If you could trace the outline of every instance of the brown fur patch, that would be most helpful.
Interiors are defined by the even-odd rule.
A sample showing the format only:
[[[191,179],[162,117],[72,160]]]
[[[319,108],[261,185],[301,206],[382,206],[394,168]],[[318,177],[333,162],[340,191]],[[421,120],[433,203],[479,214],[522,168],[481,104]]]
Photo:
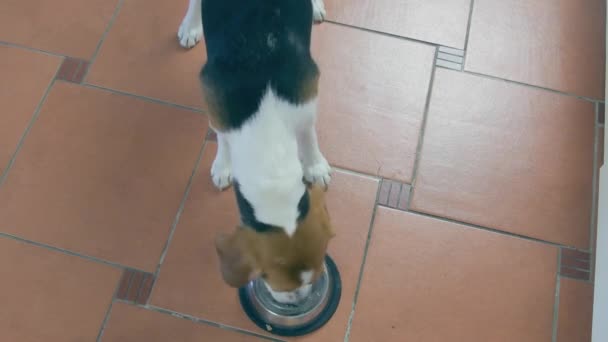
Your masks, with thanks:
[[[318,85],[320,73],[316,72],[311,76],[302,81],[300,85],[298,97],[298,102],[303,103],[307,102],[317,96],[318,92]]]
[[[225,131],[225,120],[221,119],[227,115],[225,111],[222,107],[219,98],[215,93],[212,86],[209,85],[205,82],[201,82],[203,90],[205,102],[206,114],[208,116],[211,127],[216,131],[221,132]]]
[[[248,227],[239,227],[231,236],[221,235],[216,241],[216,246],[221,263],[222,274],[226,283],[234,287],[239,287],[244,285],[251,279],[259,275],[276,291],[293,291],[302,285],[300,275],[302,271],[314,270],[314,280],[321,274],[329,241],[334,235],[325,203],[325,195],[323,190],[317,186],[309,190],[310,196],[310,207],[308,215],[299,223],[294,236],[288,237],[282,228],[275,231],[260,233]]]

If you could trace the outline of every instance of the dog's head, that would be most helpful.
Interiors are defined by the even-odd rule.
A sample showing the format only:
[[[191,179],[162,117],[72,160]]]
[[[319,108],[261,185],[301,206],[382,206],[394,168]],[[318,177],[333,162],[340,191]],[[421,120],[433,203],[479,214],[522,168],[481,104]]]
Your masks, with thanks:
[[[325,202],[325,194],[322,188],[313,187],[309,190],[310,205],[307,215],[299,221],[296,231],[291,237],[286,234],[284,230],[279,228],[264,232],[258,232],[248,226],[239,226],[231,235],[219,235],[216,240],[216,247],[220,260],[222,274],[226,283],[234,287],[239,287],[243,286],[252,279],[261,276],[271,289],[278,292],[288,292],[293,291],[315,280],[323,271],[325,257],[329,241],[334,236]]]

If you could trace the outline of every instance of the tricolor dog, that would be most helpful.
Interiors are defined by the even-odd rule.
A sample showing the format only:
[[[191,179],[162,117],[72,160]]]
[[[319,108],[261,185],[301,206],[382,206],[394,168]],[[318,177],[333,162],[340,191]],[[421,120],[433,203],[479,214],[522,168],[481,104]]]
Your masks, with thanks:
[[[207,54],[207,60],[200,74],[211,126],[217,134],[218,150],[211,169],[212,181],[221,190],[233,184],[241,217],[241,225],[231,234],[217,237],[216,244],[224,280],[231,286],[240,287],[255,277],[261,276],[275,299],[284,303],[293,303],[310,293],[311,285],[322,272],[328,243],[333,234],[324,198],[324,190],[330,182],[330,166],[319,150],[315,128],[319,71],[310,53],[312,21],[323,21],[325,14],[323,0],[201,0],[191,0],[178,34],[181,45],[188,48],[193,46],[204,36]]]

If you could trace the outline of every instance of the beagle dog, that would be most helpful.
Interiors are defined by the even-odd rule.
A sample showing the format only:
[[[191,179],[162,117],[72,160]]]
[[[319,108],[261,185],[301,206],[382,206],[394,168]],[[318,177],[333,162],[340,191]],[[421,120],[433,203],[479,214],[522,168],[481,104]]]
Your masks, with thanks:
[[[178,37],[181,45],[187,48],[194,46],[204,34],[207,58],[200,75],[211,127],[217,134],[218,148],[211,170],[213,184],[221,190],[233,184],[242,224],[231,234],[218,236],[216,242],[223,278],[230,286],[241,287],[254,277],[261,277],[276,301],[293,304],[310,293],[311,285],[323,271],[325,256],[329,240],[334,236],[325,202],[325,188],[329,185],[331,168],[319,149],[315,128],[319,71],[310,53],[312,21],[322,21],[325,16],[323,0],[201,0],[190,0],[188,10],[179,29]]]

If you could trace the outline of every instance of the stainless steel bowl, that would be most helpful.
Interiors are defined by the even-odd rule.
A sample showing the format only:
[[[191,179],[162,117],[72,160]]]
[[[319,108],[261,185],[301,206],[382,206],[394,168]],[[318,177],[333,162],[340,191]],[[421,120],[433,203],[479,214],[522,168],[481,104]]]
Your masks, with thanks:
[[[306,334],[318,329],[326,323],[336,311],[341,294],[341,279],[335,264],[330,257],[326,256],[324,272],[312,286],[311,294],[296,304],[285,304],[277,302],[272,296],[261,279],[255,279],[239,290],[239,295],[242,307],[253,322],[261,328],[273,334],[284,336],[298,336]]]

